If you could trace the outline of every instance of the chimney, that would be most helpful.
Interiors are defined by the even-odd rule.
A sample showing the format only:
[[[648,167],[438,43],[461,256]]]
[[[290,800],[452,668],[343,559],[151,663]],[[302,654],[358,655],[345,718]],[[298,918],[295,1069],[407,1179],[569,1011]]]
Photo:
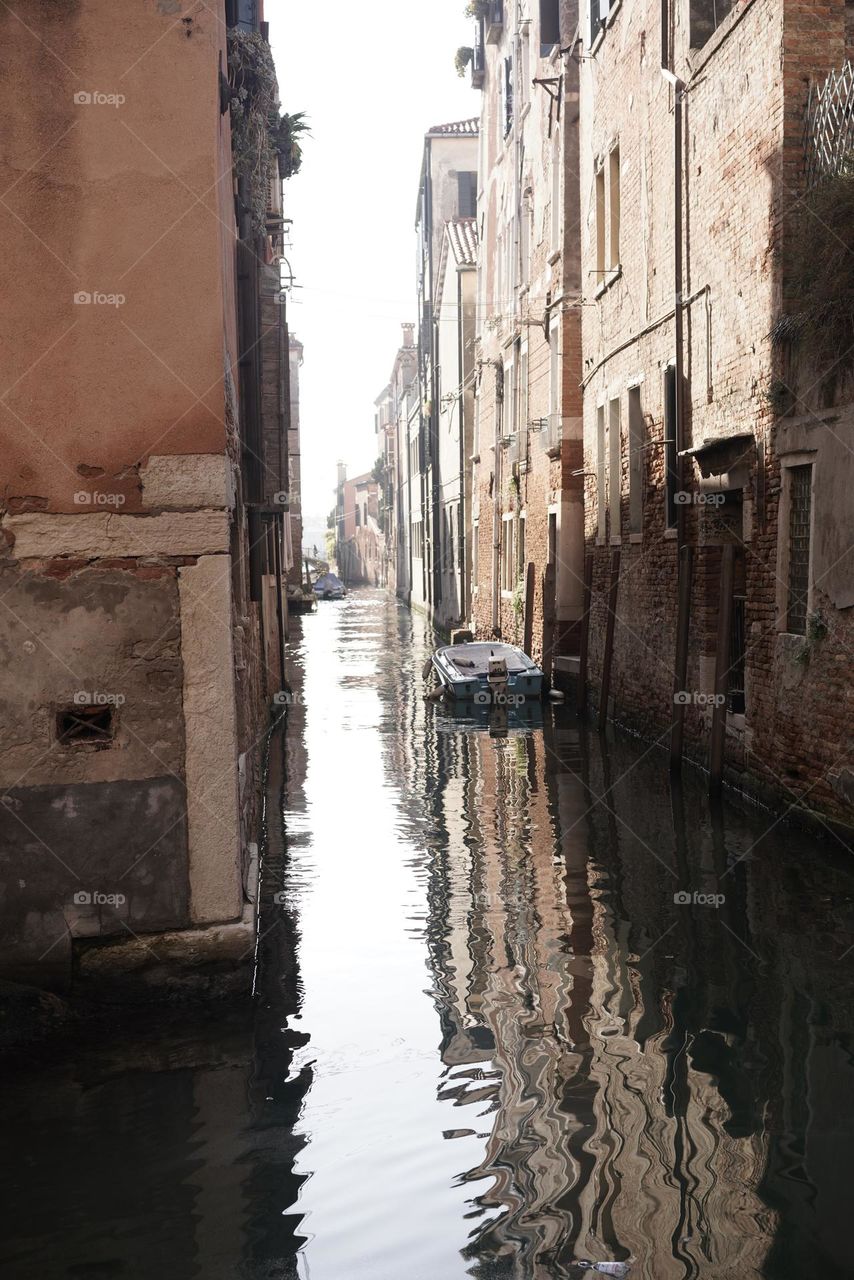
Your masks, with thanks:
[[[411,323],[402,323],[403,341],[402,346],[406,348],[414,346],[414,341],[415,325]]]

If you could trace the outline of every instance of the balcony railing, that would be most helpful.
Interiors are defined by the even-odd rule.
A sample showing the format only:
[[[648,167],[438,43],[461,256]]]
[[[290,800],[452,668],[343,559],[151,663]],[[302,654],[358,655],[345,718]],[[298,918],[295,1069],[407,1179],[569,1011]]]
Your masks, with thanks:
[[[482,89],[485,80],[486,60],[483,22],[476,22],[471,67],[471,84],[474,89]]]

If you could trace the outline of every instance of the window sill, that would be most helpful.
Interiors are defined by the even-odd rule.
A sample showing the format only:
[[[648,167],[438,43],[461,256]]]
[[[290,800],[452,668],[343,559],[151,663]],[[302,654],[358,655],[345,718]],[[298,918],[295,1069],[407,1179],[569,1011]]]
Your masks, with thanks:
[[[643,534],[641,533],[633,532],[629,534],[629,543],[632,545],[640,545],[643,541]]]
[[[622,546],[622,537],[619,535],[614,535],[610,537],[609,543],[613,547],[617,547]]]
[[[671,528],[665,528],[664,535],[665,540],[675,541],[679,532],[675,526]]]
[[[605,277],[597,286],[594,295],[596,299],[600,298],[613,284],[617,280],[621,277],[622,271],[621,264],[617,265],[606,272]]]

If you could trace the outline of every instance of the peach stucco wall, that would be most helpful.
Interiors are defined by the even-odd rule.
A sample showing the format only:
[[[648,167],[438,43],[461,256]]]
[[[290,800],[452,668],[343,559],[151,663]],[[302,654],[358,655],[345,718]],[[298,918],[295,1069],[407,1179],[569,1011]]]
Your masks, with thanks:
[[[30,0],[23,20],[0,6],[0,56],[4,122],[0,160],[0,502],[14,510],[80,511],[73,497],[80,489],[118,495],[123,514],[140,509],[138,465],[151,454],[211,454],[225,451],[224,370],[234,353],[234,223],[228,115],[219,114],[219,69],[225,66],[224,5],[152,0],[123,6],[117,22],[115,0]],[[75,294],[121,295],[121,304],[75,302]]]

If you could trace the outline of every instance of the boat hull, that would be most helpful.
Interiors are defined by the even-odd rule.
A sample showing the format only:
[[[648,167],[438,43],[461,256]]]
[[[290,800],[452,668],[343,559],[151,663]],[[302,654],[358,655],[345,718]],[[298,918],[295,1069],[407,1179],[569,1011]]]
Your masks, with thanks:
[[[447,694],[453,701],[468,702],[477,705],[513,706],[528,700],[538,700],[542,695],[543,673],[530,658],[514,646],[476,643],[467,645],[446,646],[436,651],[432,658],[432,666]],[[487,655],[506,659],[507,665],[506,679],[490,680]]]

